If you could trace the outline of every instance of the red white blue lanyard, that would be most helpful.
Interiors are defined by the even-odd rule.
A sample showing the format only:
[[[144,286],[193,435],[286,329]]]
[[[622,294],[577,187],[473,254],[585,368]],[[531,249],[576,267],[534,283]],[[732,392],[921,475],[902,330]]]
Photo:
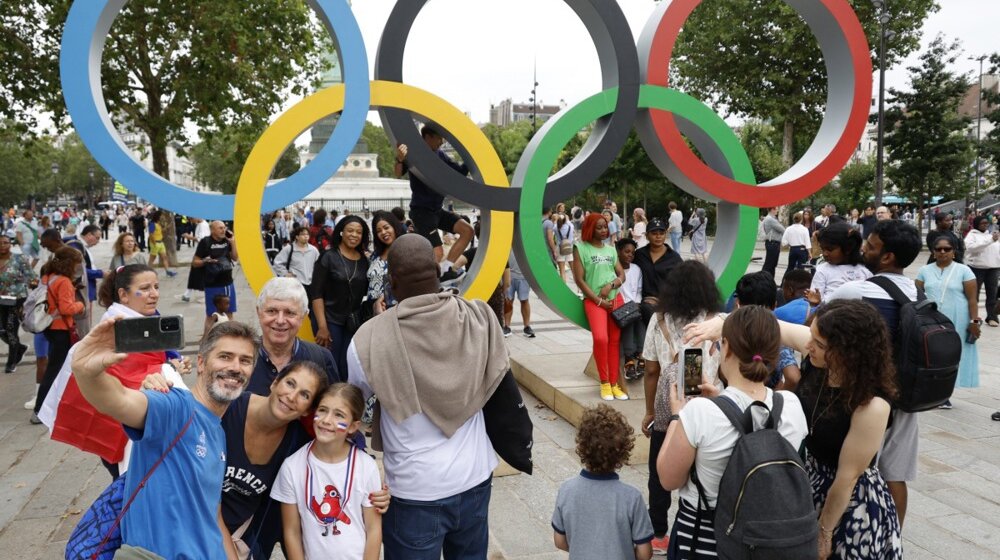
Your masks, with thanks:
[[[312,449],[315,443],[315,439],[309,445],[307,452],[306,462],[305,505],[310,511],[318,524],[324,527],[324,537],[328,534],[330,528],[333,527],[333,534],[340,534],[336,529],[337,522],[335,518],[332,522],[324,522],[312,509],[311,504],[314,498],[312,487],[313,481],[315,478],[312,471],[311,464]],[[348,456],[344,484],[342,488],[346,489],[346,493],[342,492],[331,482],[334,489],[340,495],[342,511],[346,511],[353,488],[354,469],[358,448],[351,443],[351,449]]]

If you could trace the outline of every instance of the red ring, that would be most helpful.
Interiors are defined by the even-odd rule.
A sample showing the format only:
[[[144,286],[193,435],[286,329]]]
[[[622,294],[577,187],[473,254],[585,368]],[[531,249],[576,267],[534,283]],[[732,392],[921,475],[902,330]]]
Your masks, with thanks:
[[[842,136],[817,166],[796,178],[784,179],[786,173],[766,183],[761,183],[762,188],[733,180],[714,171],[692,152],[678,129],[672,114],[664,111],[650,111],[650,119],[657,136],[667,153],[679,170],[701,189],[723,200],[759,207],[783,205],[806,198],[823,187],[839,173],[851,158],[866,126],[872,91],[872,67],[867,39],[854,11],[845,0],[819,0],[838,24],[845,37],[852,61],[855,76],[852,106]],[[649,84],[667,86],[670,60],[680,30],[694,9],[703,0],[674,0],[665,10],[652,38],[647,59],[647,80]]]

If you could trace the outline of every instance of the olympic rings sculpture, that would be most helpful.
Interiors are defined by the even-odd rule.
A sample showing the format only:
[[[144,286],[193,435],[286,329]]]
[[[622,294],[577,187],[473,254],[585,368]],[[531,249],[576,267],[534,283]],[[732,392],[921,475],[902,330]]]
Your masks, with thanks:
[[[803,18],[819,42],[828,75],[827,105],[820,131],[803,157],[781,176],[758,185],[738,139],[721,118],[701,102],[667,87],[670,57],[680,29],[701,0],[676,0],[661,2],[647,22],[636,46],[624,15],[615,0],[564,0],[582,20],[596,45],[601,65],[603,90],[551,118],[528,143],[509,185],[498,155],[480,130],[461,111],[434,95],[403,83],[402,64],[407,35],[427,0],[398,1],[389,16],[377,52],[374,81],[368,82],[367,57],[358,24],[345,0],[308,0],[335,40],[344,71],[344,83],[310,95],[278,117],[250,152],[234,196],[205,195],[177,187],[144,169],[129,153],[112,126],[101,93],[100,58],[111,24],[127,0],[75,1],[68,15],[62,43],[61,76],[67,107],[81,138],[101,165],[130,189],[165,209],[212,219],[232,219],[249,283],[256,292],[272,275],[259,234],[259,215],[305,197],[332,176],[355,144],[371,106],[378,108],[392,141],[409,144],[410,170],[438,192],[483,208],[482,245],[464,292],[465,297],[487,299],[497,287],[512,245],[530,282],[547,304],[578,325],[588,328],[581,301],[561,280],[550,262],[538,219],[543,207],[574,196],[595,181],[620,152],[633,126],[654,163],[673,182],[694,196],[718,203],[718,229],[709,262],[724,293],[729,292],[747,268],[756,240],[758,207],[781,205],[805,198],[833,179],[849,160],[866,124],[872,84],[870,52],[863,30],[847,0],[784,0]],[[342,114],[332,137],[313,161],[291,177],[265,189],[268,176],[284,149],[318,120],[333,113]],[[422,141],[412,116],[434,123],[473,171],[470,179],[445,166]],[[557,174],[549,176],[559,152],[577,131],[594,122],[593,131],[580,153]],[[305,324],[300,334],[311,340],[311,330]],[[700,152],[702,160],[689,149],[685,138]]]

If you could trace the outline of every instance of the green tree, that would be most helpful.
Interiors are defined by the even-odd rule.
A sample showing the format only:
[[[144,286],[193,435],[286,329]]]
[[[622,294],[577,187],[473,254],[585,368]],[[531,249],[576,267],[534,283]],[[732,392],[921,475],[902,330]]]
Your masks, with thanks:
[[[744,124],[740,131],[740,141],[749,158],[758,183],[770,180],[780,175],[788,167],[782,159],[782,135],[769,123],[758,120],[750,120]]]
[[[964,197],[970,189],[970,175],[974,158],[974,145],[967,135],[970,120],[958,113],[959,104],[968,90],[969,82],[967,78],[950,70],[962,52],[958,42],[948,43],[940,36],[933,40],[926,51],[920,57],[920,65],[908,68],[910,75],[910,91],[889,89],[890,108],[885,113],[887,134],[885,141],[889,163],[887,174],[900,195],[912,201],[920,201],[922,207],[927,201],[928,196],[938,195],[950,199]]]
[[[377,164],[380,177],[394,177],[395,157],[395,150],[383,128],[366,120],[362,134],[362,139],[367,145],[370,152],[378,155]]]
[[[42,202],[53,192],[56,178],[50,170],[53,163],[59,164],[58,154],[47,138],[27,135],[22,127],[8,121],[2,121],[0,125],[0,169],[4,170],[0,175],[0,206],[5,208],[15,204],[24,204],[31,196]]]
[[[310,10],[299,0],[181,0],[166,2],[155,0],[131,0],[116,19],[105,47],[102,64],[103,94],[115,125],[144,133],[149,139],[153,171],[167,179],[171,176],[166,152],[169,143],[188,146],[187,124],[200,126],[204,138],[236,124],[263,131],[270,117],[278,111],[288,95],[305,95],[326,65],[322,54],[329,44]],[[34,125],[32,114],[51,112],[57,124],[64,124],[66,115],[58,75],[59,43],[71,0],[5,0],[0,7],[0,87],[0,116],[16,120],[24,126]],[[173,221],[167,218],[166,245],[173,261]]]
[[[988,167],[992,167],[992,185],[987,184],[987,189],[1000,182],[1000,87],[983,89],[983,102],[984,116],[992,125],[992,130],[982,136],[980,151],[980,156],[989,163]],[[990,58],[990,74],[995,75],[1000,74],[1000,53],[993,53]]]
[[[246,128],[233,127],[220,132],[194,146],[190,152],[197,180],[212,190],[226,194],[234,194],[247,157],[263,131]],[[281,179],[295,173],[300,167],[299,154],[294,145],[290,145],[281,156],[272,173],[271,179]]]
[[[816,210],[818,204],[833,203],[841,214],[846,215],[852,209],[862,210],[869,203],[875,178],[875,168],[874,157],[862,160],[853,160],[842,169],[835,181],[825,186],[808,199],[792,205],[796,211],[806,206],[811,206]]]
[[[782,153],[786,166],[803,153],[814,137],[826,99],[827,91],[824,61],[815,38],[804,22],[783,0],[716,0],[701,3],[692,13],[679,36],[671,64],[671,84],[724,110],[729,114],[770,121],[782,132]],[[918,48],[922,21],[939,7],[935,0],[892,0],[886,4],[891,18],[886,28],[894,34],[886,44],[886,66],[891,66]],[[852,3],[872,48],[872,57],[877,68],[878,20],[870,1],[865,0]]]
[[[505,127],[489,124],[485,125],[482,130],[496,150],[509,179],[511,179],[523,152],[533,135],[532,126],[530,120],[523,120],[512,123]]]

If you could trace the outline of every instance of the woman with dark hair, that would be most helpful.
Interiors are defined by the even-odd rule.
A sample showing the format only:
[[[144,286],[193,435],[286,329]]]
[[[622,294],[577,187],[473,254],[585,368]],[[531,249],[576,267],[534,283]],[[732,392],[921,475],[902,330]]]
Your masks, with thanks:
[[[120,267],[136,264],[146,264],[146,261],[139,250],[134,235],[127,232],[119,235],[113,246],[113,255],[111,260],[109,269],[114,270]]]
[[[778,396],[765,385],[779,360],[780,332],[778,322],[769,308],[747,304],[728,316],[722,328],[720,355],[722,372],[729,384],[721,395],[731,403],[719,404],[700,398],[687,401],[679,394],[676,384],[669,385],[670,418],[665,442],[656,456],[651,458],[655,463],[659,482],[666,488],[679,491],[678,510],[669,543],[671,558],[700,558],[714,556],[715,548],[714,519],[700,508],[701,499],[710,510],[715,510],[721,480],[740,435],[720,406],[734,405],[744,412],[755,403],[762,403],[769,412]],[[799,399],[791,392],[779,391],[782,408],[777,426],[779,433],[797,450],[806,434],[806,419]],[[704,492],[700,495],[698,485],[690,476],[693,467]],[[717,394],[712,386],[705,392],[711,395]],[[785,531],[794,532],[794,528],[786,526]],[[694,555],[680,551],[696,551]]]
[[[705,265],[697,261],[685,261],[676,266],[663,282],[654,315],[647,329],[643,351],[645,366],[644,382],[646,411],[640,426],[644,435],[650,439],[648,488],[649,496],[649,512],[654,528],[653,548],[662,553],[666,551],[669,526],[668,517],[672,494],[663,487],[657,473],[657,458],[664,443],[671,416],[676,413],[669,401],[670,387],[676,384],[685,345],[682,340],[684,326],[689,323],[703,321],[717,314],[721,297],[712,271]],[[702,371],[704,383],[717,384],[720,354],[712,351],[712,343],[701,344],[703,359]]]
[[[51,387],[65,360],[71,345],[71,334],[75,329],[76,324],[74,316],[84,312],[85,304],[76,297],[77,293],[76,286],[79,281],[78,275],[82,268],[83,258],[81,253],[75,249],[65,245],[55,250],[50,260],[41,269],[41,283],[47,286],[47,302],[49,311],[54,317],[52,324],[43,332],[49,345],[47,367],[39,386],[30,423],[36,424],[41,423],[37,415]]]
[[[316,343],[330,348],[341,372],[347,372],[346,354],[349,343],[362,321],[361,312],[362,302],[367,293],[369,261],[365,258],[364,249],[368,247],[370,236],[367,224],[360,216],[348,215],[338,222],[331,235],[331,249],[321,256],[314,270],[312,286],[312,306],[317,320]]]
[[[593,351],[601,383],[600,393],[603,400],[627,400],[629,396],[618,386],[620,341],[620,329],[611,317],[611,312],[622,304],[622,298],[617,294],[624,281],[624,272],[618,260],[616,247],[605,245],[609,235],[609,220],[603,214],[593,213],[585,219],[581,234],[581,241],[575,244],[572,265],[572,272],[576,284],[584,296],[584,308],[593,338]]]
[[[779,321],[782,344],[807,355],[802,368],[802,379],[796,389],[807,421],[808,432],[805,438],[806,468],[811,480],[813,499],[819,513],[819,558],[855,558],[893,560],[902,558],[900,528],[896,507],[886,482],[875,465],[890,417],[890,402],[898,395],[890,335],[881,314],[870,304],[860,300],[835,300],[820,308],[809,327]],[[686,335],[691,343],[720,338],[722,334],[722,320],[717,319],[686,327]]]
[[[977,287],[975,273],[966,265],[955,261],[955,238],[943,235],[936,238],[930,248],[936,260],[934,264],[925,265],[919,271],[915,281],[917,288],[925,293],[926,297],[936,303],[939,311],[949,318],[963,339],[963,343],[956,387],[974,388],[979,386],[979,370],[978,349],[975,343],[981,334],[981,324],[976,297]],[[949,399],[941,407],[949,410],[952,406]]]
[[[962,238],[953,231],[954,219],[950,213],[938,212],[934,215],[935,229],[929,230],[926,239],[926,244],[931,253],[928,259],[928,264],[935,263],[935,257],[933,249],[936,239],[943,236],[951,238],[955,251],[954,262],[960,263],[964,263],[965,248],[965,244]]]
[[[40,420],[50,428],[52,439],[73,445],[81,450],[97,454],[114,478],[119,476],[121,468],[127,464],[127,438],[119,422],[96,411],[81,395],[70,370],[74,352],[71,348],[39,413]],[[107,309],[101,320],[114,317],[133,318],[156,316],[158,312],[159,286],[156,272],[146,264],[131,264],[106,273],[98,292],[98,302]],[[189,361],[182,361],[177,351],[161,352],[133,352],[122,362],[107,369],[127,388],[138,389],[148,373],[161,373],[163,364],[170,363],[183,374],[190,369]],[[57,422],[57,411],[72,411],[72,420],[61,419]]]
[[[374,248],[367,274],[368,280],[368,290],[367,297],[372,303],[374,314],[378,314],[395,305],[396,301],[391,292],[388,274],[389,274],[387,257],[389,249],[396,238],[406,233],[406,228],[395,215],[389,212],[377,211],[374,215],[372,224],[374,239]]]
[[[297,226],[292,229],[292,242],[284,245],[272,263],[275,275],[281,277],[294,277],[305,287],[307,294],[311,296],[311,287],[315,264],[320,257],[319,249],[309,243],[310,232],[307,227]]]
[[[12,243],[10,237],[0,235],[0,337],[8,346],[8,357],[6,363],[5,373],[13,373],[28,347],[20,342],[19,331],[23,305],[30,285],[38,279],[31,266],[30,259],[24,255],[11,253]]]
[[[275,220],[273,218],[267,220],[265,228],[262,232],[262,238],[264,245],[265,251],[271,264],[273,265],[276,257],[281,250],[284,240],[280,237],[276,228]]]
[[[328,213],[325,209],[320,208],[313,213],[313,222],[309,229],[309,243],[316,247],[322,255],[333,246],[331,239],[334,229],[326,225]]]
[[[816,267],[810,289],[806,295],[811,304],[816,305],[823,301],[839,287],[847,282],[863,281],[872,276],[871,272],[864,264],[860,250],[863,242],[860,232],[842,221],[833,223],[818,231],[816,235],[824,261]]]
[[[1000,233],[988,233],[990,222],[987,216],[978,216],[973,219],[972,226],[965,239],[965,245],[966,249],[965,262],[974,272],[977,284],[976,297],[978,303],[979,293],[985,283],[985,290],[986,302],[985,307],[987,324],[992,327],[998,327],[997,291],[1000,274]]]

